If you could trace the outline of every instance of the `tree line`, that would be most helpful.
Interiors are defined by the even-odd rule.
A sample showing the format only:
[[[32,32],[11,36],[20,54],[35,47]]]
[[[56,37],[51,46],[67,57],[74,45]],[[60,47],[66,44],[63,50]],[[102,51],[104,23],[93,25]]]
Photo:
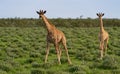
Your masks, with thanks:
[[[67,18],[68,19],[60,18],[52,18],[54,19],[49,19],[50,23],[54,24],[55,26],[62,27],[99,27],[99,19],[98,18],[94,19],[89,18],[85,19],[75,18],[77,19]],[[40,19],[36,19],[32,18],[27,19],[23,18],[24,19],[16,18],[9,18],[5,19],[1,18],[0,21],[0,27],[39,27],[44,26],[44,22]],[[104,26],[107,27],[120,27],[120,19],[103,19]]]

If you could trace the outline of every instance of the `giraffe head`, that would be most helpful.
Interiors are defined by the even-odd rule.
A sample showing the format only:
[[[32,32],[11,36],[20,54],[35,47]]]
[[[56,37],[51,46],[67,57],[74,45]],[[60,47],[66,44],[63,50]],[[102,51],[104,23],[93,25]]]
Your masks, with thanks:
[[[41,11],[36,11],[39,16],[39,18],[42,18],[40,17],[46,13],[46,11],[41,10],[39,10]]]
[[[100,17],[104,16],[104,13],[98,13],[96,14],[99,18]]]

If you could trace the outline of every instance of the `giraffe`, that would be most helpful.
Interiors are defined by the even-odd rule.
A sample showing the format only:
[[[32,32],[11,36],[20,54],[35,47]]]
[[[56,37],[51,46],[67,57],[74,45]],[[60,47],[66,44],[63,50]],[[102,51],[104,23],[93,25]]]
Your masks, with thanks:
[[[100,43],[99,47],[100,51],[100,59],[104,58],[103,57],[103,54],[106,54],[107,46],[109,38],[109,36],[108,32],[104,30],[102,18],[103,15],[104,17],[104,13],[97,13],[98,18],[99,16],[100,24],[100,28],[99,39]]]
[[[60,65],[61,63],[60,59],[61,57],[61,53],[62,51],[59,46],[61,42],[66,52],[67,57],[69,65],[70,64],[72,64],[71,60],[70,60],[67,47],[66,43],[66,39],[64,33],[56,28],[55,25],[51,24],[48,20],[46,16],[44,15],[46,12],[47,11],[39,10],[41,11],[36,11],[39,16],[40,19],[41,17],[44,22],[47,29],[47,44],[46,48],[47,46],[46,51],[45,62],[46,64],[49,52],[50,47],[50,43],[54,44],[55,49],[57,54],[58,62]]]

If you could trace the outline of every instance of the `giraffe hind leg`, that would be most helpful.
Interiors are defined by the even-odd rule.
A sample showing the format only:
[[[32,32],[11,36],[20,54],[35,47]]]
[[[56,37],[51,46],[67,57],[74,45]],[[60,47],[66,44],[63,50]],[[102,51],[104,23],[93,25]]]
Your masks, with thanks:
[[[61,64],[60,57],[59,47],[57,43],[54,45],[57,53],[58,63]]]
[[[68,50],[66,44],[66,40],[62,40],[63,45],[66,52],[67,57],[68,59],[68,63],[71,64],[72,64],[72,63],[69,57]]]

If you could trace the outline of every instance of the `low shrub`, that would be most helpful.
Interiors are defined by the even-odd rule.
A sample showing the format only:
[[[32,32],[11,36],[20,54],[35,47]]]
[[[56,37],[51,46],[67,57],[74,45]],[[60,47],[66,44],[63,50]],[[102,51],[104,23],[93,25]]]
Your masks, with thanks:
[[[47,69],[53,66],[53,63],[47,62],[48,63],[43,63],[42,65],[42,69],[43,68]]]
[[[33,69],[31,70],[31,74],[46,74],[46,71],[43,69],[38,69],[40,68],[37,69]]]
[[[11,67],[9,65],[5,64],[0,64],[0,70],[5,71],[7,72],[11,70]]]
[[[111,73],[115,74],[119,74],[120,73],[120,69],[116,69],[111,71],[113,72]]]
[[[118,63],[119,65],[118,58],[114,57],[116,56],[112,56],[108,55],[110,56],[105,56],[103,59],[103,61],[101,67],[105,69],[115,69],[119,68],[119,67]]]
[[[40,53],[31,52],[29,55],[30,57],[35,58],[40,57]]]
[[[4,71],[0,70],[0,74],[9,74],[5,71]]]
[[[32,58],[28,58],[24,63],[30,64],[34,62],[34,59]]]
[[[78,51],[76,54],[76,58],[80,60],[84,60],[91,61],[93,60],[93,54],[92,56],[90,52],[85,50],[86,51]]]
[[[66,57],[61,57],[61,63],[67,63],[68,62],[67,57],[65,58]]]
[[[81,74],[84,73],[82,74],[90,73],[89,68],[87,66],[79,65],[75,65],[71,66],[68,70],[69,70],[69,72],[78,74],[79,73],[81,72]]]
[[[38,68],[42,66],[38,63],[36,62],[33,62],[32,65],[33,68]]]

